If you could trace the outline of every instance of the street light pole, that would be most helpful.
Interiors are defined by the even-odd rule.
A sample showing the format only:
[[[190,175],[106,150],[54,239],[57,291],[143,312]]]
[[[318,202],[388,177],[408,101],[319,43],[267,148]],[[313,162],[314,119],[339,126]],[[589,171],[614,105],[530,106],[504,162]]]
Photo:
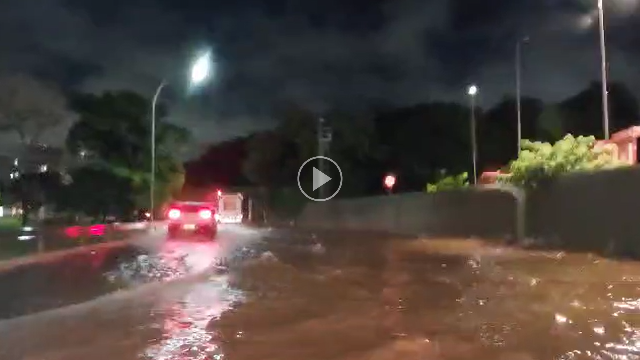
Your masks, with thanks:
[[[521,148],[522,130],[521,105],[521,46],[523,41],[526,41],[526,39],[520,39],[516,42],[515,53],[515,62],[516,84],[516,96],[517,118],[517,154],[519,154]]]
[[[472,152],[473,172],[473,184],[476,185],[477,183],[477,149],[476,128],[475,105],[475,98],[477,94],[478,90],[477,86],[471,85],[468,89],[468,94],[470,97],[471,103],[470,126]]]
[[[602,101],[603,129],[604,139],[609,139],[609,120],[608,97],[607,72],[606,47],[605,40],[604,11],[603,4],[603,0],[598,0],[599,31],[600,39],[601,70],[602,82]]]
[[[156,109],[157,101],[162,90],[168,83],[164,80],[158,86],[152,99],[151,110],[151,147],[150,192],[150,219],[152,227],[155,231],[156,226],[155,221],[155,184],[156,162]],[[196,60],[191,66],[190,82],[193,86],[204,81],[210,76],[212,61],[210,52],[206,52],[196,59]]]
[[[328,152],[330,143],[332,139],[332,132],[330,128],[326,126],[324,118],[320,117],[318,120],[317,127],[318,154],[319,157],[326,157]],[[323,158],[319,158],[318,164],[320,172],[324,172],[326,170],[324,169],[325,159]],[[325,191],[324,187],[319,187],[319,193],[321,198],[325,198]]]
[[[155,203],[155,199],[154,201],[155,193],[155,184],[156,162],[156,106],[158,98],[162,90],[166,86],[166,81],[163,80],[157,88],[152,100],[151,127],[151,165],[150,194],[150,219],[152,227],[155,231]]]

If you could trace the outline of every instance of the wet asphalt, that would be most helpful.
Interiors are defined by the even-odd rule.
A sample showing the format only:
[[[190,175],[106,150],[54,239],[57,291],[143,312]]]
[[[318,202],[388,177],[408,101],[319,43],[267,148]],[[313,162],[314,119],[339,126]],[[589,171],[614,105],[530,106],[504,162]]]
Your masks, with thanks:
[[[615,261],[584,254],[524,251],[467,240],[448,239],[436,240],[385,238],[339,234],[322,234],[229,226],[222,229],[217,242],[165,241],[164,234],[142,236],[135,246],[69,258],[56,265],[19,269],[0,274],[0,284],[9,284],[0,295],[0,360],[150,359],[159,360],[315,360],[476,359],[499,360],[640,359],[640,263]]]

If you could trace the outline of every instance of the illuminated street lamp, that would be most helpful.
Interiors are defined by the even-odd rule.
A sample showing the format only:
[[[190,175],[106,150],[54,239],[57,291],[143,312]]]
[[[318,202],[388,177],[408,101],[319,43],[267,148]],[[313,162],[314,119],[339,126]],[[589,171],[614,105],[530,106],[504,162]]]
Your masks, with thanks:
[[[396,183],[396,176],[393,174],[388,174],[384,177],[383,184],[388,194],[392,193],[394,187]]]
[[[471,106],[470,109],[470,132],[472,151],[473,172],[473,176],[474,186],[477,182],[477,152],[476,129],[475,106],[475,99],[478,92],[478,87],[475,85],[470,85],[468,88],[467,93],[470,97]]]
[[[158,98],[162,90],[167,84],[166,80],[163,80],[157,88],[152,100],[151,129],[151,170],[150,193],[150,205],[151,221],[155,229],[154,199],[155,185],[156,161],[156,106]],[[206,52],[195,60],[191,66],[190,75],[190,85],[197,85],[202,83],[207,79],[208,79],[212,70],[212,56],[211,52]]]

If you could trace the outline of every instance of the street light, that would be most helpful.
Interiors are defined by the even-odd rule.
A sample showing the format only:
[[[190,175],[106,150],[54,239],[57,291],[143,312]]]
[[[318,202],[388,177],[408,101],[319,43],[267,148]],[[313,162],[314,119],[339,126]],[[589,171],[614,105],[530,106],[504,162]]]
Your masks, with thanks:
[[[609,139],[609,120],[608,97],[607,74],[607,68],[606,51],[605,38],[604,15],[603,0],[598,0],[597,8],[598,7],[599,26],[600,44],[602,88],[602,99],[603,129],[604,139]]]
[[[478,88],[475,84],[468,87],[467,93],[470,97],[471,104],[470,119],[470,130],[472,150],[473,172],[473,177],[474,185],[477,184],[477,151],[476,130],[475,107],[475,98],[478,92]]]
[[[521,69],[522,65],[521,54],[521,50],[522,44],[527,43],[529,39],[527,37],[520,39],[516,42],[515,53],[515,59],[516,81],[516,96],[517,118],[517,153],[519,154],[521,147],[522,132],[521,103]]]
[[[150,196],[150,212],[151,216],[150,220],[155,230],[155,216],[154,212],[155,208],[154,204],[156,161],[156,106],[158,98],[162,90],[167,84],[166,80],[163,80],[159,85],[156,90],[152,100],[151,129],[151,167]],[[210,76],[212,66],[211,52],[206,52],[195,60],[191,66],[190,82],[192,86],[202,83]]]

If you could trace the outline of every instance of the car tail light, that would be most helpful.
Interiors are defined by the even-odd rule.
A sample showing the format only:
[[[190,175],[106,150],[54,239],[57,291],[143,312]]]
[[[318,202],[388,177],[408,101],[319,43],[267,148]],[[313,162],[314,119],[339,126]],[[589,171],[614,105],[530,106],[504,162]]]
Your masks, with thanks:
[[[205,219],[211,219],[212,215],[212,211],[208,209],[203,209],[199,211],[199,214],[200,218]]]
[[[168,217],[173,220],[175,220],[179,218],[181,214],[180,210],[178,209],[170,209],[168,213]]]

